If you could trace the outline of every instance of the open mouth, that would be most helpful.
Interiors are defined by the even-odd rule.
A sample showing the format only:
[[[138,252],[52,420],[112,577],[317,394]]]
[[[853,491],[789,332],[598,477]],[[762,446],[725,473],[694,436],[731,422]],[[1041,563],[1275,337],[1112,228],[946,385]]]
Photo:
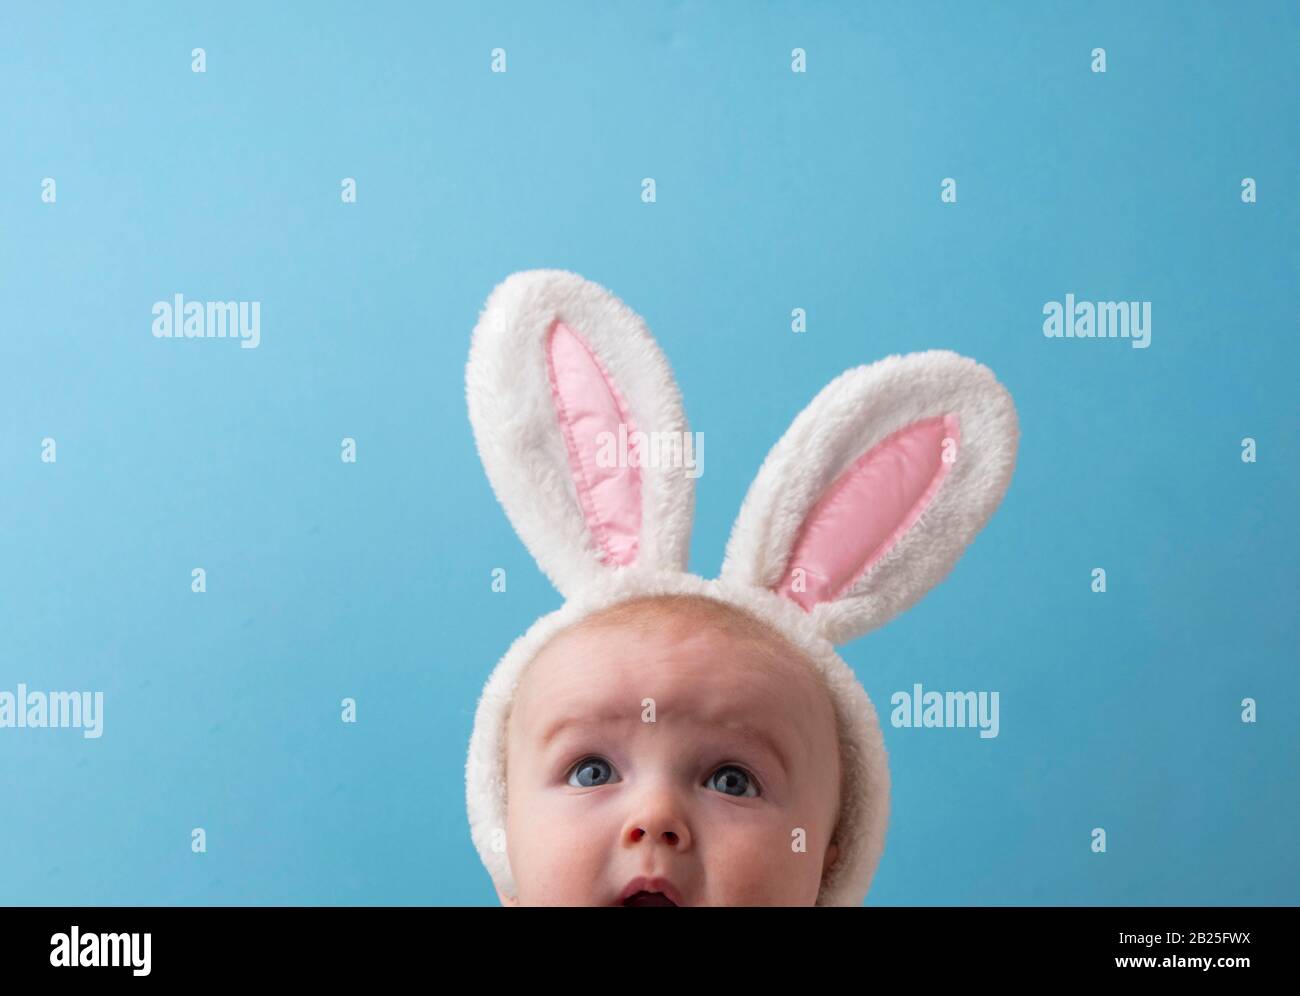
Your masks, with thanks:
[[[625,907],[677,906],[674,902],[661,892],[639,891],[625,899],[622,904]]]

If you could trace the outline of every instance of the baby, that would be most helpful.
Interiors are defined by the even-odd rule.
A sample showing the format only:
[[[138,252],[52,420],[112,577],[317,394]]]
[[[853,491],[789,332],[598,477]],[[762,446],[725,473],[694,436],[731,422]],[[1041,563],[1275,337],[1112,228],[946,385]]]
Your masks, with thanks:
[[[597,612],[553,637],[525,670],[510,713],[507,755],[507,849],[518,895],[498,894],[505,905],[684,906],[812,906],[825,870],[837,857],[833,834],[840,803],[840,769],[836,714],[829,694],[805,656],[776,631],[737,607],[689,594],[634,598]]]
[[[862,683],[834,649],[903,612],[946,575],[1003,498],[1014,463],[1019,430],[1010,396],[985,367],[953,353],[937,350],[892,357],[841,373],[811,401],[769,453],[743,500],[718,577],[707,580],[687,571],[695,480],[681,464],[611,447],[612,439],[686,439],[687,425],[672,370],[640,317],[603,287],[565,270],[513,273],[492,292],[475,328],[465,382],[475,441],[494,492],[537,564],[566,600],[559,609],[536,620],[494,667],[478,703],[466,764],[466,800],[472,840],[504,905],[861,905],[884,849],[891,780],[879,720]]]

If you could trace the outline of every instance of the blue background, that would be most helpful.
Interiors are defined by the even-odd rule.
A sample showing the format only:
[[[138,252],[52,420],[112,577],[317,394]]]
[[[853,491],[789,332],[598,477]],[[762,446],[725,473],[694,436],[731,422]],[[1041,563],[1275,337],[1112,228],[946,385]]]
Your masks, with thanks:
[[[1001,734],[885,728],[895,786],[890,837],[868,904],[1256,904],[1300,901],[1297,636],[1297,327],[1300,14],[1295,4],[453,4],[3,5],[0,31],[0,689],[103,690],[105,732],[0,729],[0,902],[47,904],[496,904],[467,830],[463,763],[478,691],[510,640],[559,602],[496,505],[474,448],[462,388],[470,331],[492,286],[519,268],[565,267],[607,286],[647,319],[675,367],[692,429],[706,434],[691,569],[713,577],[746,485],[793,416],[840,370],[899,352],[948,347],[988,363],[1015,396],[1024,438],[1008,498],[946,583],[890,625],[842,649],[883,714],[900,688],[999,690]],[[173,296],[262,302],[262,345],[153,339],[151,305]],[[1153,301],[1152,344],[1043,338],[1042,305],[1065,297]],[[356,697],[359,723],[341,724],[339,701]],[[790,333],[791,308],[807,308],[808,334]],[[358,203],[340,203],[341,178],[357,178]],[[508,50],[508,73],[489,72],[492,48]],[[958,203],[940,203],[942,178],[957,178]],[[1240,722],[1245,696],[1259,700],[1259,723]],[[190,592],[192,567],[207,568],[207,594]],[[339,461],[342,437],[357,439],[357,464]],[[807,74],[790,72],[791,48],[807,49]],[[508,593],[490,592],[492,568],[508,570]],[[207,829],[208,853],[190,853],[194,826]],[[1258,439],[1258,463],[1239,459],[1244,436]],[[1244,176],[1258,180],[1258,204],[1240,200]],[[658,203],[641,202],[641,178],[656,178]],[[1108,830],[1108,853],[1090,851],[1095,826]],[[39,460],[45,436],[57,439],[57,464]],[[1089,590],[1095,566],[1107,568],[1108,592]],[[1089,71],[1095,46],[1107,49],[1107,73]],[[207,50],[207,73],[190,72],[194,46]],[[57,179],[57,204],[40,201],[45,176]]]

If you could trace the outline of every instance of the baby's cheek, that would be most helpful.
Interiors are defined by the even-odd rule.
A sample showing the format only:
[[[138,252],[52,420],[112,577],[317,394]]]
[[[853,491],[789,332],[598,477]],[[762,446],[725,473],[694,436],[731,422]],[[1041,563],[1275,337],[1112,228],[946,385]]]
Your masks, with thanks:
[[[521,903],[525,905],[590,905],[603,899],[604,885],[599,879],[600,863],[592,825],[575,819],[572,810],[527,799],[508,811],[508,852]]]
[[[766,828],[738,828],[724,839],[718,840],[709,880],[710,904],[731,906],[814,905],[820,881],[820,861],[808,850],[796,850],[795,826],[774,825]]]

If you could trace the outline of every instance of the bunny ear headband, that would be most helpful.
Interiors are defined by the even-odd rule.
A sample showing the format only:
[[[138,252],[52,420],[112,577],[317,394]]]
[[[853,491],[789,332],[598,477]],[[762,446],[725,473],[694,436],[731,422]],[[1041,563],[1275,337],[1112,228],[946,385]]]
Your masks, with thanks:
[[[687,439],[687,423],[670,366],[641,318],[607,290],[573,273],[556,269],[513,273],[490,294],[474,331],[467,373],[467,401],[477,447],[495,493],[530,554],[567,601],[516,640],[491,674],[478,705],[465,772],[472,839],[496,886],[506,895],[517,894],[506,853],[506,735],[510,701],[523,669],[550,637],[597,610],[635,596],[688,593],[725,601],[765,620],[809,656],[829,688],[841,726],[842,802],[834,837],[840,853],[823,877],[817,905],[861,905],[884,846],[889,804],[889,771],[877,715],[861,683],[834,650],[906,610],[944,577],[1002,500],[1014,468],[1019,432],[1012,398],[986,367],[949,351],[930,351],[888,358],[848,370],[829,383],[797,417],[763,462],[734,523],[719,578],[709,581],[687,573],[695,480],[679,461],[601,457],[614,440]]]

